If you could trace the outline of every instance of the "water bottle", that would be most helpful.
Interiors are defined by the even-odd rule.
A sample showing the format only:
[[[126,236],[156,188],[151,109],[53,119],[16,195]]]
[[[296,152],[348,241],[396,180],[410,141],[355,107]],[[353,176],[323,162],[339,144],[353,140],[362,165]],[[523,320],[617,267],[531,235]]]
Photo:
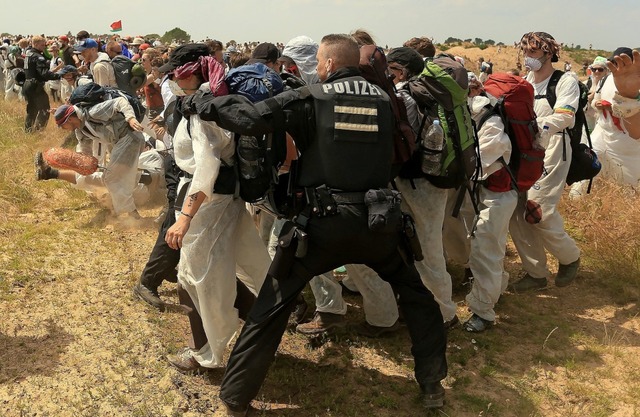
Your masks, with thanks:
[[[539,135],[539,136],[535,142],[535,147],[539,149],[546,149],[548,146],[550,139],[551,136],[548,125],[544,125],[542,130]]]
[[[441,156],[444,145],[444,131],[440,124],[440,120],[436,119],[427,130],[423,138],[423,150],[422,169],[423,173],[433,175],[440,175],[442,170]]]

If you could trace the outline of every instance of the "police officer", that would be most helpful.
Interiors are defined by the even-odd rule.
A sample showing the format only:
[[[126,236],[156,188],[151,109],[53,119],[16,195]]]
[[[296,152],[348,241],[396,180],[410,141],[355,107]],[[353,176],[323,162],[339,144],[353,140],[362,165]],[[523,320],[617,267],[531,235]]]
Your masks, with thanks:
[[[44,88],[45,82],[49,80],[60,80],[60,75],[53,73],[49,70],[49,63],[43,55],[45,49],[46,43],[45,39],[39,35],[32,38],[32,46],[27,49],[24,66],[26,79],[22,91],[27,103],[27,113],[25,121],[25,132],[37,131],[45,128],[49,118],[49,111],[50,107],[49,98]]]
[[[359,48],[349,35],[334,34],[323,37],[318,53],[318,74],[322,83],[285,92],[264,102],[253,105],[240,96],[214,97],[200,94],[192,100],[186,100],[183,110],[198,113],[202,119],[213,120],[228,130],[250,135],[278,132],[281,124],[293,138],[301,153],[296,184],[303,189],[308,203],[296,219],[283,229],[274,262],[232,352],[221,387],[220,397],[226,405],[229,416],[246,416],[251,400],[256,397],[285,330],[297,296],[311,278],[341,265],[356,263],[366,264],[392,285],[397,294],[412,340],[412,350],[415,360],[415,376],[423,392],[423,405],[428,408],[440,408],[444,400],[444,390],[440,382],[447,374],[447,365],[445,356],[446,338],[442,316],[433,295],[424,286],[414,266],[404,262],[399,250],[400,233],[370,230],[364,193],[371,189],[386,189],[390,176],[392,145],[391,127],[393,119],[388,96],[358,75]]]

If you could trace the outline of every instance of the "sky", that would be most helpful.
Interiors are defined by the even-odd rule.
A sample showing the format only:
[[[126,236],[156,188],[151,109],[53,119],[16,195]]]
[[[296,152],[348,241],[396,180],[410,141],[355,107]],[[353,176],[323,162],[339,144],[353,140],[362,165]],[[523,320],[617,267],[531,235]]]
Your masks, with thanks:
[[[323,35],[330,33],[347,33],[359,28],[368,29],[379,45],[398,46],[415,35],[431,37],[438,43],[450,37],[463,39],[478,38],[511,44],[528,31],[546,31],[565,44],[612,51],[619,46],[640,47],[640,0],[557,0],[553,1],[489,0],[258,0],[133,0],[125,1],[115,0],[62,3],[58,0],[5,1],[0,19],[0,32],[25,35],[40,34],[53,35],[86,30],[91,33],[108,33],[112,22],[122,19],[123,35],[163,34],[176,27],[183,29],[196,41],[211,38],[223,41],[235,40],[239,42],[254,41],[286,42],[295,36],[306,35],[319,42]]]

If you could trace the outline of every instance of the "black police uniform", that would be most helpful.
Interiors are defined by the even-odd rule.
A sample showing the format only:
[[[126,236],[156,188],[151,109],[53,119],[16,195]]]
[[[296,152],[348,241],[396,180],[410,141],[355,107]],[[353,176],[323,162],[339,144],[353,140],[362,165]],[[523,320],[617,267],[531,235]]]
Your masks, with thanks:
[[[198,113],[203,120],[215,120],[224,129],[248,135],[271,133],[276,116],[273,103],[277,102],[283,109],[286,129],[294,139],[301,152],[298,184],[308,190],[328,190],[335,205],[331,210],[319,203],[310,212],[305,230],[308,235],[306,256],[293,259],[291,267],[283,276],[272,266],[232,352],[221,387],[220,397],[230,408],[242,410],[256,397],[279,345],[297,296],[311,278],[345,264],[365,264],[390,283],[399,297],[399,302],[411,336],[417,382],[423,387],[440,381],[447,375],[446,336],[439,307],[430,291],[424,286],[415,267],[404,262],[399,250],[399,233],[372,232],[368,226],[367,209],[363,202],[363,193],[370,189],[387,187],[391,168],[392,141],[391,126],[393,118],[386,94],[360,77],[356,68],[341,68],[322,84],[285,92],[275,97],[254,105],[239,96],[212,97],[200,94],[185,103],[186,110]],[[279,246],[274,265],[287,250]]]
[[[49,80],[56,80],[61,79],[59,75],[51,72],[49,69],[49,62],[42,54],[39,50],[31,47],[26,52],[24,67],[26,79],[22,89],[22,93],[26,100],[27,104],[27,113],[25,121],[25,131],[29,132],[45,128],[48,122],[50,105],[48,96],[44,88],[45,82]]]

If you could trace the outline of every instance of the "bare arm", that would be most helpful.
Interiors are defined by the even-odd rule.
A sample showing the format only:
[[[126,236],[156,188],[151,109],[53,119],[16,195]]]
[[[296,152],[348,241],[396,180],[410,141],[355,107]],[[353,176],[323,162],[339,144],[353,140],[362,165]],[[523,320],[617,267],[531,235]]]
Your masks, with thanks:
[[[181,248],[183,239],[189,229],[191,221],[196,214],[199,208],[205,199],[206,195],[202,192],[197,192],[197,193],[190,195],[186,198],[181,211],[181,215],[177,218],[176,223],[170,227],[165,236],[165,241],[167,242],[168,246],[175,250]]]
[[[620,56],[616,56],[612,62],[608,62],[607,65],[613,76],[617,91],[623,97],[630,99],[636,99],[640,98],[640,52],[633,50],[633,57],[623,54]],[[635,139],[640,139],[640,111],[631,116],[623,119],[625,127],[630,136]],[[640,102],[637,103],[640,107]]]

